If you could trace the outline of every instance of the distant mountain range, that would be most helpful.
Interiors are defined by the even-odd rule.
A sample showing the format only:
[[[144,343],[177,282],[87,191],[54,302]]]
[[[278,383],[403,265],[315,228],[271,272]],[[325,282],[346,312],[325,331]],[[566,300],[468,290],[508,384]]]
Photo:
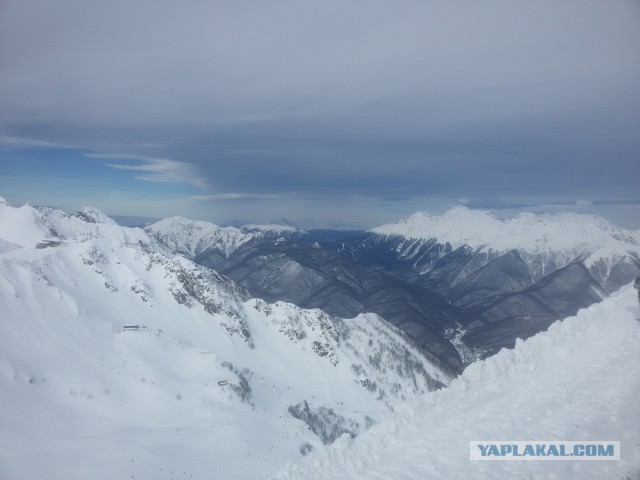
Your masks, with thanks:
[[[458,208],[438,218],[418,214],[405,221],[366,232],[321,230],[305,232],[285,225],[223,227],[178,217],[164,219],[143,229],[122,227],[97,209],[85,208],[71,215],[49,207],[12,207],[0,198],[0,407],[6,412],[0,433],[2,475],[15,478],[73,477],[80,470],[92,478],[144,478],[152,469],[168,479],[178,467],[184,476],[207,477],[213,469],[224,478],[258,478],[345,435],[355,437],[394,411],[402,412],[406,400],[446,386],[467,366],[546,328],[555,321],[599,301],[639,273],[638,232],[619,229],[598,218],[568,215],[535,217],[527,215],[508,220]],[[459,388],[472,376],[477,363],[464,372]],[[124,437],[130,444],[114,449]],[[183,452],[195,452],[197,462]],[[469,404],[476,397],[460,397]],[[502,363],[513,356],[502,353]],[[633,298],[628,287],[624,299]]]
[[[546,328],[553,322],[601,300],[640,273],[640,232],[621,229],[598,217],[573,214],[543,215],[523,214],[504,220],[490,213],[456,206],[439,217],[418,213],[405,220],[376,228],[368,232],[304,231],[287,228],[276,230],[271,227],[223,228],[201,222],[167,219],[147,227],[147,232],[172,251],[190,256],[195,262],[217,270],[247,288],[251,294],[269,301],[285,300],[306,308],[320,308],[332,314],[348,318],[362,312],[373,312],[407,332],[430,352],[459,370],[474,359],[484,357]]]
[[[469,261],[469,267],[458,270],[456,276],[448,274],[443,280],[447,288],[455,286],[480,265],[485,264],[508,252],[515,251],[526,264],[531,274],[532,281],[536,281],[558,269],[574,262],[582,262],[598,282],[610,293],[631,280],[639,265],[640,231],[630,231],[615,226],[601,218],[589,215],[568,214],[542,215],[523,213],[506,220],[484,211],[475,211],[458,205],[440,216],[431,216],[421,213],[417,213],[405,220],[373,229],[371,233],[377,234],[376,240],[385,239],[395,243],[393,248],[398,250],[396,258],[401,261],[412,260],[414,272],[436,280],[440,277],[435,271],[434,261],[451,254],[465,256]]]

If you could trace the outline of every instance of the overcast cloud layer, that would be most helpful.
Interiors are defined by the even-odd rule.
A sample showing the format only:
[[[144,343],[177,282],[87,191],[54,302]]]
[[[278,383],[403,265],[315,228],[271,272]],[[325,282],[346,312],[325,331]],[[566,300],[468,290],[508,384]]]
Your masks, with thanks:
[[[0,166],[12,164],[11,182],[0,183],[0,194],[20,202],[29,194],[47,197],[41,183],[29,183],[39,172],[16,167],[17,162],[57,161],[53,151],[74,151],[76,161],[117,171],[118,178],[131,177],[132,184],[87,189],[86,196],[51,191],[49,200],[64,206],[96,205],[112,214],[162,216],[175,213],[222,222],[266,222],[282,216],[317,225],[333,221],[370,226],[419,210],[437,211],[457,202],[488,209],[573,210],[600,213],[628,226],[640,228],[640,3],[633,1],[516,1],[290,2],[18,0],[0,3]],[[74,163],[60,164],[69,180],[74,177]]]

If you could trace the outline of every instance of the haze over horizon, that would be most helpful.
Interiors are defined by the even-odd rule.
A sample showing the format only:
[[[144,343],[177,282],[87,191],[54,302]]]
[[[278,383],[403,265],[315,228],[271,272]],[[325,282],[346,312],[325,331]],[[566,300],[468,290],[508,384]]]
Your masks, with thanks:
[[[438,214],[455,203],[508,216],[519,211],[592,213],[626,228],[640,228],[640,5],[624,1],[514,2],[496,1],[452,5],[438,2],[325,2],[315,5],[287,1],[271,3],[138,1],[89,2],[62,0],[55,2],[0,2],[0,194],[15,206],[25,202],[52,204],[69,212],[91,205],[113,216],[160,218],[177,214],[220,224],[267,223],[284,217],[304,226],[348,225],[368,228],[405,218],[417,210]]]

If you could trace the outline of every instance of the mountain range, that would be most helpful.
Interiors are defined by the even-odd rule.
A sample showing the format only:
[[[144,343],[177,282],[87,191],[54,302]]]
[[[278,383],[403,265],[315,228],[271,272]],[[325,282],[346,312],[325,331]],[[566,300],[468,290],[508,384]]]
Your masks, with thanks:
[[[614,287],[638,274],[638,232],[621,230],[599,219],[576,216],[524,217],[516,222],[458,208],[438,218],[421,215],[367,232],[309,231],[275,225],[224,227],[179,217],[167,218],[144,228],[124,228],[96,209],[86,207],[72,214],[28,204],[15,208],[0,198],[0,410],[0,478],[210,478],[212,474],[226,478],[350,478],[371,462],[371,471],[389,478],[394,468],[450,478],[460,461],[459,451],[438,454],[447,462],[440,469],[435,458],[420,468],[418,449],[433,448],[436,437],[453,446],[469,421],[473,432],[499,435],[481,426],[514,407],[510,425],[523,419],[523,432],[528,433],[546,417],[554,421],[540,435],[611,434],[640,423],[633,401],[638,386],[632,345],[638,335],[636,295],[628,285],[613,293]],[[631,478],[640,462],[625,445],[625,461],[615,468]],[[500,233],[493,244],[480,235],[485,221]],[[552,231],[575,236],[574,241],[553,242]],[[607,429],[601,426],[604,406],[611,407]],[[609,470],[580,471],[602,478]],[[373,456],[364,460],[354,440]],[[582,224],[588,234],[572,235]],[[572,418],[573,406],[578,404],[580,415]],[[617,382],[617,368],[627,380]],[[551,405],[568,404],[554,413]],[[637,438],[627,431],[626,442]],[[504,475],[519,472],[505,467]],[[500,478],[485,470],[486,478]]]
[[[214,271],[168,250],[139,228],[123,228],[95,209],[84,209],[71,215],[53,209],[26,205],[16,208],[0,201],[0,410],[0,478],[206,478],[214,467],[223,478],[255,478],[346,433],[355,437],[408,398],[447,385],[454,373],[416,346],[408,336],[374,314],[363,314],[347,321],[316,309],[306,310],[284,302],[269,303],[251,296],[245,288]],[[205,464],[189,461],[200,457],[210,459]],[[262,229],[248,229],[260,236]]]
[[[486,212],[454,207],[440,217],[418,213],[405,220],[363,232],[302,231],[290,228],[275,230],[271,227],[233,228],[172,218],[147,226],[146,231],[169,250],[187,255],[197,263],[215,269],[247,288],[253,295],[268,301],[284,300],[306,308],[320,308],[334,315],[352,317],[363,312],[373,312],[406,332],[426,350],[460,372],[469,362],[514,345],[517,338],[525,338],[545,329],[553,322],[601,300],[640,273],[640,232],[621,229],[598,217],[572,214],[544,215],[522,214],[505,220]]]

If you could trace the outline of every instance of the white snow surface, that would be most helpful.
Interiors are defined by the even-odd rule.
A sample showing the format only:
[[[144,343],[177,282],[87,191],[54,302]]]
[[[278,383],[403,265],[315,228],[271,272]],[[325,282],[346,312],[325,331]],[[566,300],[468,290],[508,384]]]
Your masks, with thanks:
[[[439,216],[419,212],[397,223],[387,224],[373,229],[372,232],[384,235],[394,235],[417,240],[434,240],[442,244],[449,243],[454,249],[465,245],[473,249],[502,252],[513,250],[520,250],[534,255],[560,252],[565,254],[569,261],[586,254],[592,263],[601,258],[626,256],[630,251],[640,255],[640,230],[628,230],[614,226],[604,219],[596,216],[571,213],[545,214],[521,213],[511,218],[503,219],[488,211],[472,210],[463,206],[455,206]]]
[[[337,479],[498,479],[517,478],[540,479],[640,479],[640,331],[637,293],[628,285],[601,303],[580,311],[576,316],[555,323],[546,331],[517,344],[514,350],[503,350],[494,356],[471,365],[445,389],[429,393],[400,407],[392,416],[353,440],[343,437],[330,446],[316,451],[300,461],[289,465],[271,479]],[[621,461],[470,461],[468,442],[472,441],[553,440],[600,440],[621,442]]]
[[[290,406],[308,404],[310,413],[330,418],[323,426],[327,432],[338,425],[356,434],[366,430],[371,420],[379,421],[404,400],[429,391],[434,379],[446,385],[451,377],[426,360],[399,332],[375,315],[363,315],[347,321],[330,317],[318,310],[303,310],[286,303],[269,304],[252,298],[233,282],[180,256],[168,256],[144,231],[105,223],[89,223],[53,209],[0,205],[0,368],[0,479],[208,479],[212,478],[255,479],[274,472],[288,461],[301,457],[301,447],[322,448],[321,438],[288,411]]]
[[[161,242],[173,251],[179,252],[191,258],[210,248],[217,248],[226,256],[230,255],[233,251],[256,236],[255,232],[245,232],[235,227],[222,227],[208,222],[192,220],[184,217],[177,216],[165,218],[144,228],[147,233]]]
[[[215,249],[226,257],[253,238],[269,235],[279,235],[296,232],[294,228],[287,226],[271,224],[265,225],[246,225],[242,227],[221,227],[210,222],[192,220],[184,217],[177,216],[163,219],[146,227],[145,231],[157,240],[171,251],[178,252],[192,259],[206,250]]]
[[[5,242],[23,247],[24,246],[34,246],[40,241],[45,238],[49,238],[53,236],[50,226],[39,212],[28,204],[18,208],[9,207],[6,203],[0,202],[0,238]]]
[[[144,231],[105,223],[91,223],[49,208],[0,204],[0,479],[103,479],[124,478],[147,479],[273,478],[288,479],[504,479],[635,479],[640,477],[640,317],[636,292],[629,286],[541,333],[484,361],[472,364],[455,381],[423,358],[400,333],[372,314],[346,321],[332,318],[318,310],[303,310],[286,303],[271,304],[248,297],[244,289],[181,256],[168,256]],[[469,440],[620,440],[623,460],[616,462],[470,462]],[[360,434],[352,441],[347,433],[327,448],[304,422],[293,417],[287,409],[307,401],[312,414],[331,408],[346,428]],[[429,393],[429,376],[449,387]],[[302,459],[300,447],[309,444],[314,450]],[[367,416],[379,423],[366,430]]]
[[[83,220],[89,223],[100,223],[114,225],[118,224],[112,219],[99,210],[91,207],[84,207],[73,215]]]

